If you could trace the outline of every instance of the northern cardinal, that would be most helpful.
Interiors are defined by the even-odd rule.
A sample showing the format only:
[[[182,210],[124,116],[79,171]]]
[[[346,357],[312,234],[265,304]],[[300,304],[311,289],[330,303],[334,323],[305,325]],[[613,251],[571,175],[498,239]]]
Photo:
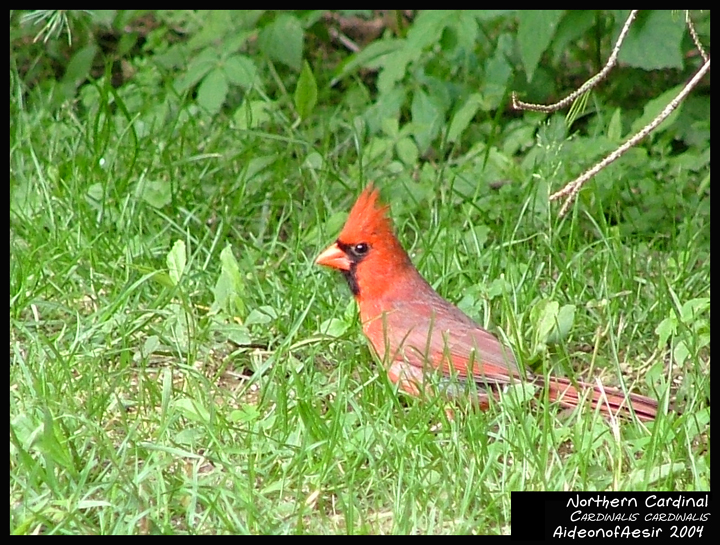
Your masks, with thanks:
[[[635,394],[625,395],[623,391],[557,377],[544,378],[519,369],[512,352],[455,306],[440,296],[419,273],[396,237],[387,214],[388,207],[379,201],[378,192],[371,184],[360,195],[336,241],[317,257],[316,263],[341,270],[357,302],[364,333],[381,361],[385,362],[390,380],[408,393],[415,395],[426,393],[432,384],[429,373],[435,373],[434,383],[442,386],[448,394],[460,391],[457,387],[474,383],[480,408],[488,408],[490,395],[497,399],[498,389],[503,385],[527,381],[548,387],[549,399],[567,408],[576,407],[587,397],[591,405],[606,415],[630,417],[634,414],[639,420],[654,420],[657,410],[657,402],[650,398]]]

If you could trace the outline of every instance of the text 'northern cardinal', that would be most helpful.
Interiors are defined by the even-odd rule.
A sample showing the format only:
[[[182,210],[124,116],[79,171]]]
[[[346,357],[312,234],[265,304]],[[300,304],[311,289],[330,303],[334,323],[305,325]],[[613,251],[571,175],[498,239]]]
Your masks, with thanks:
[[[586,397],[592,406],[607,415],[634,416],[642,420],[654,420],[657,410],[657,402],[651,398],[634,394],[625,395],[621,390],[551,377],[546,381],[541,377],[520,371],[512,353],[490,333],[478,325],[458,308],[441,297],[421,276],[395,236],[390,219],[386,215],[388,207],[379,202],[377,190],[370,186],[365,189],[356,202],[336,242],[318,256],[316,263],[340,270],[345,277],[358,304],[363,331],[382,362],[386,362],[389,378],[409,394],[420,395],[432,384],[429,373],[436,373],[433,383],[443,385],[448,394],[470,381],[475,385],[480,406],[487,409],[490,395],[497,397],[498,386],[528,381],[547,387],[550,400],[568,408],[577,407]]]

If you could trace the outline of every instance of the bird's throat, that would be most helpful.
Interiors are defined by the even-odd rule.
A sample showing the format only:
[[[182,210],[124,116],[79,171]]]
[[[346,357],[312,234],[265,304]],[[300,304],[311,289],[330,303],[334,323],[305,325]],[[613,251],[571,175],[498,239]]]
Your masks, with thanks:
[[[359,286],[357,280],[357,269],[355,264],[352,264],[349,270],[345,270],[341,271],[348,284],[353,296],[358,297],[360,293]]]

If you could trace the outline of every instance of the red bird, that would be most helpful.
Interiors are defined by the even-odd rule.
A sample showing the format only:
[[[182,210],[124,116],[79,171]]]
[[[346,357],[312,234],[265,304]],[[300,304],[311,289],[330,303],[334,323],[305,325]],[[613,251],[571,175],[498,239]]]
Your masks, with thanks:
[[[543,378],[519,369],[511,351],[501,344],[496,337],[478,325],[458,308],[440,296],[419,273],[394,234],[391,222],[386,214],[388,207],[379,202],[377,190],[370,185],[362,193],[351,210],[346,223],[336,241],[318,256],[315,263],[341,270],[358,304],[364,333],[381,361],[385,362],[390,380],[412,395],[427,393],[432,383],[429,373],[436,373],[435,382],[451,395],[460,391],[458,387],[475,384],[480,408],[488,408],[490,394],[497,399],[497,391],[502,385],[527,381],[547,387],[550,400],[568,408],[576,407],[586,398],[605,415],[635,416],[641,420],[654,420],[657,410],[657,401],[634,393],[627,396],[619,389],[607,388],[557,377]]]

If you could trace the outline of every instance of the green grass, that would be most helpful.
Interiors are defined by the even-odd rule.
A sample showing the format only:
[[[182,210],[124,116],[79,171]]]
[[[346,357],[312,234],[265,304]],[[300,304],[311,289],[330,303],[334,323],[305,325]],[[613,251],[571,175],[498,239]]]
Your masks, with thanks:
[[[585,204],[561,220],[547,203],[548,183],[531,178],[531,169],[510,166],[511,184],[489,190],[492,178],[472,151],[447,162],[404,169],[367,143],[355,146],[351,120],[341,109],[294,128],[290,116],[275,115],[264,129],[240,131],[221,116],[210,120],[180,105],[162,123],[141,125],[122,114],[122,98],[104,99],[81,116],[69,107],[54,112],[20,101],[21,86],[15,79],[11,97],[10,512],[13,533],[509,533],[511,490],[709,490],[709,309],[694,314],[682,305],[709,296],[708,222],[702,210],[677,220],[675,231],[629,236],[605,221],[601,196],[592,200],[593,183],[584,190]],[[661,415],[654,424],[608,423],[590,411],[568,414],[543,402],[507,400],[483,414],[441,399],[421,401],[399,395],[372,359],[361,333],[354,303],[340,275],[313,266],[314,256],[334,239],[360,187],[373,179],[391,204],[399,234],[421,271],[440,292],[510,342],[519,358],[535,370],[625,386],[660,399]],[[538,316],[547,302],[576,306],[572,327],[557,344],[539,334]],[[182,277],[172,277],[166,259],[187,258]],[[661,344],[656,329],[666,319],[673,333]],[[221,260],[221,251],[229,244],[235,259]]]

